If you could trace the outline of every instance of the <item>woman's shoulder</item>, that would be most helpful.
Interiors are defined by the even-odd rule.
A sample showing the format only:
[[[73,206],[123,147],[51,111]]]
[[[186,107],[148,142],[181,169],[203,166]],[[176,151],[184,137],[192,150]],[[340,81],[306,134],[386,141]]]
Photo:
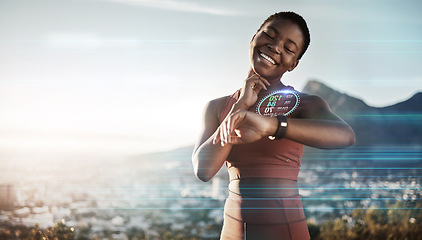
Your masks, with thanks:
[[[304,93],[299,93],[301,103],[308,104],[306,105],[311,105],[314,107],[321,107],[325,108],[328,107],[328,104],[324,99],[317,95],[315,95]]]
[[[229,99],[231,97],[228,95],[226,96],[225,96],[217,98],[210,100],[206,103],[206,108],[220,109],[223,108]]]
[[[312,105],[319,104],[317,105],[321,104],[325,105],[326,104],[325,100],[320,97],[319,96],[301,92],[295,89],[291,86],[286,86],[285,89],[287,89],[295,93],[299,98],[301,104],[304,105],[305,103],[308,104],[314,104]]]
[[[219,113],[227,104],[228,104],[230,100],[234,101],[238,101],[237,100],[239,96],[240,90],[238,90],[231,95],[229,95],[213,99],[207,102],[206,107],[207,105],[207,108],[217,109]]]
[[[205,105],[203,112],[203,118],[207,123],[205,124],[219,124],[221,114],[226,105],[230,98],[230,96],[223,96],[225,97],[220,97],[215,99],[209,100]]]
[[[324,99],[319,96],[300,92],[298,92],[298,93],[300,100],[300,104],[299,104],[297,113],[299,118],[308,118],[308,116],[313,116],[318,113],[329,111],[330,111],[330,108],[328,104]]]
[[[231,95],[226,95],[228,96],[225,96],[217,98],[210,100],[207,104],[217,105],[221,105],[226,103],[229,100],[230,96]]]
[[[230,98],[230,94],[226,96],[221,97],[214,99],[213,99],[207,102],[205,108],[206,112],[211,113],[211,114],[216,116],[219,117],[222,111],[225,107]]]

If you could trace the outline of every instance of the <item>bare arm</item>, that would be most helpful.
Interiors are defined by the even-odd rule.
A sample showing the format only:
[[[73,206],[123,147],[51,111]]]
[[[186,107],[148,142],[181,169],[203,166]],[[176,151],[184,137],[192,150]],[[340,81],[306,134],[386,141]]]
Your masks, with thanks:
[[[286,133],[285,138],[301,143],[308,146],[327,149],[334,148],[342,148],[354,145],[355,141],[355,135],[351,127],[339,117],[333,113],[327,103],[321,98],[317,96],[307,96],[306,100],[308,105],[304,111],[301,119],[291,118],[288,119],[288,127]],[[270,125],[275,128],[270,130],[276,132],[277,121],[275,124]]]
[[[213,144],[213,140],[217,133],[219,125],[218,112],[218,105],[222,105],[217,102],[223,100],[213,100],[208,103],[205,108],[202,119],[202,126],[201,133],[196,143],[192,157],[192,161],[194,169],[194,172],[197,178],[205,182],[210,180],[219,170],[223,164],[231,150],[231,145],[227,145],[224,147],[220,144]]]
[[[285,138],[301,143],[308,146],[320,148],[341,148],[353,145],[355,141],[355,136],[353,130],[339,117],[332,113],[327,103],[319,97],[315,96],[306,96],[304,100],[305,104],[302,109],[301,118],[287,118],[288,125]],[[228,133],[224,139],[230,144],[249,143],[274,134],[277,130],[278,120],[274,117],[266,117],[250,112],[239,110],[228,117],[227,125]],[[217,142],[220,137],[218,134],[216,137]]]
[[[238,101],[233,106],[223,123],[219,124],[219,115],[220,111],[224,106],[228,98],[222,98],[210,101],[206,106],[203,114],[202,129],[199,138],[196,143],[192,157],[192,161],[195,174],[201,181],[209,181],[219,170],[225,161],[231,150],[232,145],[226,143],[224,139],[227,138],[228,132],[226,128],[227,117],[236,111],[249,109],[250,105],[255,103],[259,92],[262,89],[267,89],[265,85],[269,85],[268,81],[264,79],[260,79],[257,75],[250,71],[248,78],[244,82],[241,94]],[[218,140],[219,144],[217,144],[216,136],[220,136]]]
[[[194,148],[192,159],[195,174],[197,178],[205,182],[210,180],[219,170],[225,161],[231,150],[232,145],[228,144],[221,144],[223,141],[218,144],[214,140],[217,135],[225,137],[224,132],[220,127],[218,109],[221,104],[222,99],[218,99],[209,102],[206,106],[203,114],[202,127],[201,133]],[[228,115],[242,108],[240,104],[234,104]]]

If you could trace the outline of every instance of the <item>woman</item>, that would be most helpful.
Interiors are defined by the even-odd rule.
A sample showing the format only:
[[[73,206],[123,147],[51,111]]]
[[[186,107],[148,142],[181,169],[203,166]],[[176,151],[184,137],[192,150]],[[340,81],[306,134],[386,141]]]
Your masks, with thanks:
[[[310,42],[309,31],[302,17],[292,12],[280,12],[269,17],[261,26],[250,42],[250,67],[249,74],[241,89],[232,95],[210,101],[205,108],[203,119],[203,128],[194,150],[192,160],[196,176],[203,181],[208,181],[216,174],[224,163],[228,166],[230,180],[229,187],[229,195],[226,201],[224,211],[224,224],[220,239],[310,239],[309,234],[298,189],[297,181],[304,145],[320,148],[341,148],[353,145],[355,140],[354,132],[346,123],[332,112],[326,102],[321,97],[300,93],[282,83],[281,79],[284,73],[295,69]]]

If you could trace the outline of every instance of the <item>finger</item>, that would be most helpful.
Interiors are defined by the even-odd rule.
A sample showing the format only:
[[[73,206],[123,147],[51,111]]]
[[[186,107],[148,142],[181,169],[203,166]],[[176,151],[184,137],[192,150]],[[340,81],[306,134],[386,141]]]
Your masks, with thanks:
[[[236,136],[241,137],[241,133],[240,130],[236,129],[234,131],[236,135]]]
[[[229,133],[228,136],[234,135],[232,133],[232,131],[236,129],[237,125],[235,124],[238,123],[239,116],[242,114],[238,111],[234,113],[229,116],[227,123],[228,133]]]
[[[246,78],[249,78],[253,76],[254,75],[258,75],[252,70],[254,69],[250,68],[248,73],[248,77]]]
[[[260,86],[261,90],[263,87],[266,91],[267,89],[267,88],[265,84],[264,85],[263,81],[257,81],[255,87],[256,85],[255,89],[257,86]]]
[[[228,136],[228,143],[232,144],[233,143],[237,142],[236,138],[237,140],[237,138],[241,138],[241,135],[240,130],[236,129],[232,132],[234,133]]]
[[[261,81],[262,81],[268,86],[270,86],[271,85],[269,81],[262,77],[259,77]]]
[[[221,146],[224,146],[226,143],[227,136],[227,132],[226,127],[227,121],[223,121],[223,122],[220,126],[221,130],[220,128],[220,136]]]
[[[230,128],[233,129],[234,134],[239,137],[241,137],[240,131],[237,129],[241,123],[242,119],[243,119],[242,116],[243,114],[240,112],[239,112],[232,116],[231,117]]]
[[[253,81],[261,79],[260,78],[260,76],[256,74],[251,74],[253,75],[249,75],[246,79],[246,81]]]
[[[225,143],[230,143],[231,141],[231,137],[237,135],[235,131],[234,133],[233,130],[237,131],[236,130],[236,125],[234,124],[238,122],[237,119],[239,118],[240,112],[236,112],[232,114],[227,118],[227,126],[226,124],[227,130],[227,134],[225,137]]]
[[[227,120],[227,131],[226,131],[228,136],[232,135],[231,134],[231,128],[232,130],[231,123],[231,119],[232,119],[230,115]]]
[[[220,136],[220,127],[219,127],[216,132],[216,134],[213,139],[213,144],[217,144],[219,142]]]
[[[238,144],[243,143],[243,141],[241,137],[237,136],[230,136],[229,141],[230,144]]]
[[[222,127],[220,124],[219,131],[219,139],[218,137],[221,146],[223,146],[223,140],[222,131]]]
[[[256,76],[266,84],[266,85],[270,86],[271,84],[268,80],[257,73],[255,73],[255,77]],[[249,75],[248,79],[249,78],[254,75]]]

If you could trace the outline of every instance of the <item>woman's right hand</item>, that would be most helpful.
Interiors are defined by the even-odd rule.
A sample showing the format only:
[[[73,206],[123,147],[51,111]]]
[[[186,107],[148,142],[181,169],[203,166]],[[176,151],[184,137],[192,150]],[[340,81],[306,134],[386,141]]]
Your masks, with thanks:
[[[213,140],[213,144],[216,144],[220,142],[221,146],[225,146],[227,144],[236,144],[251,143],[257,141],[263,137],[272,135],[276,132],[277,128],[278,122],[277,118],[273,117],[267,117],[256,114],[256,113],[245,110],[239,110],[235,112],[230,114],[220,125],[217,131]]]
[[[267,86],[270,86],[270,83],[265,79],[257,74],[251,69],[250,70],[248,76],[248,77],[244,82],[239,99],[236,103],[240,105],[240,108],[245,110],[249,109],[252,105],[254,105],[258,99],[258,95],[261,90],[263,89],[267,90]]]

